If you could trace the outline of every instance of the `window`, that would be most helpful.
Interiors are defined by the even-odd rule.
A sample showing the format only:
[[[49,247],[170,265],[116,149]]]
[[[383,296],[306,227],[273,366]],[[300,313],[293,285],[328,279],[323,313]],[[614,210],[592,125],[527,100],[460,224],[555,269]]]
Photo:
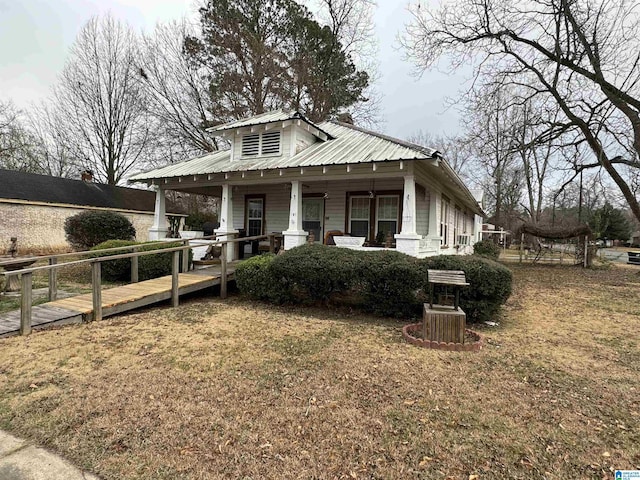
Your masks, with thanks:
[[[385,239],[388,233],[394,234],[398,233],[399,201],[399,195],[382,195],[377,197],[377,219],[376,238],[380,232],[384,232]]]
[[[354,236],[369,238],[370,222],[370,198],[367,196],[350,196],[349,223],[349,233]]]
[[[373,196],[370,193],[360,192],[349,193],[347,202],[348,214],[348,222],[345,228],[352,236],[364,237],[371,241],[376,240],[381,241],[378,237],[382,236],[386,239],[388,233],[395,234],[399,232],[400,224],[400,194],[395,191],[385,191]]]
[[[274,132],[256,133],[242,136],[242,148],[241,157],[255,157],[261,155],[265,156],[274,155],[279,155],[281,146],[281,131],[272,131]]]
[[[247,236],[256,236],[264,234],[264,197],[256,198],[248,197],[246,201],[247,203],[246,207],[247,217],[246,227],[247,229]]]
[[[444,245],[448,245],[449,237],[449,226],[450,204],[449,199],[443,195],[442,197],[441,206],[440,230],[441,244]]]

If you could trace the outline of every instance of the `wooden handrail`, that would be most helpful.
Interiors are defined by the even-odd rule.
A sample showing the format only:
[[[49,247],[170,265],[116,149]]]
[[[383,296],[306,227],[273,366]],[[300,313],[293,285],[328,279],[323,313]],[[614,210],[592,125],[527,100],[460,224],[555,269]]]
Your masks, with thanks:
[[[49,271],[49,301],[55,300],[57,295],[57,281],[56,270],[70,265],[91,264],[92,278],[92,290],[93,320],[100,320],[102,316],[102,293],[101,266],[102,262],[123,259],[131,258],[131,273],[132,283],[138,282],[138,258],[142,256],[167,253],[172,253],[172,281],[171,296],[172,306],[178,306],[179,300],[179,273],[180,267],[179,252],[184,251],[182,266],[183,273],[188,270],[188,256],[185,252],[190,249],[189,240],[206,239],[212,237],[202,237],[195,239],[179,239],[181,246],[140,251],[141,244],[115,248],[41,257],[37,259],[49,259],[49,265],[2,272],[3,276],[20,275],[22,283],[21,300],[21,315],[20,334],[25,335],[31,333],[32,292],[33,272]],[[228,243],[248,242],[268,238],[273,249],[275,233],[270,234],[213,241],[210,245],[222,245],[221,260],[220,296],[224,299],[227,295],[227,277]],[[105,255],[63,263],[56,263],[59,256],[84,255],[89,254],[93,255],[129,249],[133,250],[128,253],[112,255]]]
[[[188,245],[179,247],[165,248],[161,248],[139,252],[132,252],[127,254],[113,255],[108,255],[63,263],[56,263],[42,266],[10,271],[0,272],[0,275],[8,276],[60,268],[71,265],[76,265],[98,261],[105,261],[135,257],[160,252],[171,252],[188,248],[192,248]],[[235,243],[258,240],[268,238],[276,234],[266,234],[257,236],[236,238],[228,240],[217,240],[212,242],[211,245],[221,245],[227,243]],[[94,255],[106,252],[112,252],[122,250],[136,249],[146,244],[136,244],[131,246],[91,251],[77,252],[84,254],[89,253]],[[194,240],[206,239],[211,237],[200,237],[192,239],[179,239],[175,240],[182,243]],[[34,257],[35,259],[56,258],[60,256],[46,256],[44,257]],[[3,262],[8,264],[15,263],[15,261]],[[30,259],[21,258],[20,261],[26,261]],[[60,254],[70,256],[73,254]],[[4,264],[0,262],[0,267]],[[150,242],[145,245],[150,245]]]
[[[0,261],[0,267],[13,264],[20,260],[20,262],[27,261],[38,261],[63,258],[72,257],[79,257],[98,254],[106,252],[124,251],[139,248],[141,244],[136,244],[127,246],[96,250],[86,250],[82,251],[48,255],[27,257],[21,257],[18,259]],[[195,239],[170,239],[170,242],[184,243]],[[154,243],[152,242],[143,242],[146,243]]]

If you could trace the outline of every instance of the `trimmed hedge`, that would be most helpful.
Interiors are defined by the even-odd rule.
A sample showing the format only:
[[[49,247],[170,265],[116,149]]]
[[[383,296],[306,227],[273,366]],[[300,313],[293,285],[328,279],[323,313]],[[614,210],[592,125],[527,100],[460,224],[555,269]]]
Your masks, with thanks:
[[[123,215],[115,212],[107,211],[85,211],[67,218],[64,225],[65,237],[74,249],[79,250],[85,250],[90,249],[95,246],[109,240],[127,240],[132,241],[135,237],[136,231],[131,222]]]
[[[500,253],[500,247],[496,243],[489,239],[485,239],[474,244],[474,254],[477,255],[489,258],[494,260],[498,260]]]
[[[172,268],[172,252],[141,256],[140,255],[138,264],[139,280],[143,281],[171,274]],[[131,281],[131,259],[119,259],[115,260],[102,262],[102,270],[103,278],[108,281]],[[150,242],[138,242],[122,240],[109,240],[94,247],[92,250],[96,250],[114,248],[135,245],[140,245],[139,251],[146,251],[170,248],[181,246],[180,242],[162,242],[158,241]],[[104,254],[107,255],[117,255],[130,252],[124,251]],[[192,253],[190,249],[189,254],[189,260],[192,261]],[[184,252],[180,252],[180,262],[182,262],[182,256]]]
[[[255,299],[267,301],[278,304],[290,301],[289,292],[282,291],[282,283],[274,275],[271,266],[276,256],[270,253],[266,253],[261,255],[252,257],[238,265],[235,272],[237,286],[244,293]]]
[[[252,298],[278,303],[312,303],[325,302],[343,303],[345,295],[353,299],[360,308],[378,315],[406,318],[421,315],[423,303],[427,301],[428,284],[427,269],[463,270],[470,285],[461,292],[461,305],[467,314],[469,321],[482,321],[493,317],[508,298],[511,292],[512,275],[508,268],[492,260],[476,256],[444,256],[430,257],[420,260],[395,251],[357,251],[314,244],[294,248],[279,256],[265,255],[254,257],[240,264],[236,270],[236,279],[239,290]]]

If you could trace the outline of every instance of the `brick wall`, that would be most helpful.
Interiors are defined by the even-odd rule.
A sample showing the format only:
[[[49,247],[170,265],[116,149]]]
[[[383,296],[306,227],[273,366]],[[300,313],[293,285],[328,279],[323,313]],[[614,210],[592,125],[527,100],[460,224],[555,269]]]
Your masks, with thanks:
[[[18,244],[19,254],[55,252],[71,250],[65,238],[64,223],[66,218],[88,209],[57,206],[38,205],[0,202],[0,254],[5,254],[10,242],[10,238],[14,236],[18,237]],[[153,213],[143,213],[119,212],[131,221],[137,232],[136,241],[148,241],[148,231],[153,223]]]

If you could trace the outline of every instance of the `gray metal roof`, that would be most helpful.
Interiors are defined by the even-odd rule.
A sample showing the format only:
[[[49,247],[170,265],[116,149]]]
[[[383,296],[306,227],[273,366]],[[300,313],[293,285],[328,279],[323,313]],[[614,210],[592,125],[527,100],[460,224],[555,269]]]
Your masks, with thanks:
[[[185,176],[234,172],[351,164],[404,160],[423,160],[435,158],[437,151],[350,125],[336,122],[323,122],[317,126],[327,132],[334,138],[325,142],[317,142],[292,157],[273,157],[246,159],[231,161],[229,150],[218,151],[204,156],[135,175],[129,179],[133,181],[140,181]]]
[[[207,131],[214,133],[247,127],[282,122],[290,120],[301,120],[305,122],[309,125],[316,128],[329,137],[332,138],[332,136],[318,125],[313,123],[298,111],[289,111],[280,109],[274,111],[268,112],[245,119],[234,121],[209,128]]]

